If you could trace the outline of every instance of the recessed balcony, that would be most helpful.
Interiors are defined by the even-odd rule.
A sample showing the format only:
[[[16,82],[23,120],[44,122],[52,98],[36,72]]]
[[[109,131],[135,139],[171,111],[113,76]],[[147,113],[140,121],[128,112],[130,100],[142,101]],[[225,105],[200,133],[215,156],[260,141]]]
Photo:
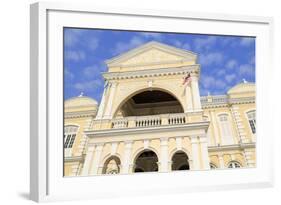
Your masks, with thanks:
[[[157,90],[143,90],[130,97],[123,102],[116,111],[113,116],[113,119],[98,119],[94,121],[93,130],[117,129],[142,128],[150,128],[164,126],[186,125],[186,124],[202,122],[203,120],[203,115],[201,111],[195,112],[191,112],[185,113],[183,108],[183,104],[173,95],[169,93],[162,90]]]
[[[117,119],[113,119],[111,122],[111,128],[115,129],[116,128],[123,128],[142,127],[154,127],[164,125],[176,125],[188,123],[187,114],[183,113],[174,113],[172,114],[150,115],[146,116],[133,116]]]

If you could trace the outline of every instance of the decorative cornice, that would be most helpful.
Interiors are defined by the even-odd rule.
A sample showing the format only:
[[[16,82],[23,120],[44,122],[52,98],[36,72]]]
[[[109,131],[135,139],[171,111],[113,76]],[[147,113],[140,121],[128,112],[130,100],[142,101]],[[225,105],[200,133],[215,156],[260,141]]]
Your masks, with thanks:
[[[85,155],[80,155],[82,156],[76,156],[68,157],[64,157],[64,163],[67,162],[83,162],[85,157]]]
[[[216,96],[202,96],[201,99],[201,103],[203,108],[214,108],[223,107],[227,107],[234,104],[244,104],[255,103],[255,97],[248,97],[234,98],[230,98],[226,95],[220,95]],[[209,103],[208,99],[212,99],[211,100]]]
[[[227,151],[237,149],[255,148],[256,147],[255,143],[241,143],[239,144],[226,145],[216,146],[210,146],[208,147],[208,151],[212,152],[221,151]]]
[[[200,66],[199,64],[195,64],[195,65],[186,66],[182,67],[164,68],[159,69],[155,69],[141,70],[135,71],[115,72],[107,72],[103,73],[103,77],[107,80],[129,79],[138,78],[156,77],[160,76],[177,75],[181,75],[189,73],[194,73],[199,74],[200,70]]]
[[[184,131],[198,129],[203,129],[207,130],[209,126],[209,122],[204,121],[204,122],[191,123],[178,125],[165,125],[154,127],[149,127],[129,128],[119,128],[115,129],[97,130],[90,130],[84,131],[85,136],[86,135],[90,138],[105,137],[109,136],[110,137],[118,136],[126,134],[126,135],[130,135],[148,133],[164,132],[171,131]]]
[[[95,111],[97,110],[93,111],[88,110],[86,111],[70,112],[64,112],[64,118],[66,119],[71,118],[75,118],[90,117],[95,117],[97,112]]]

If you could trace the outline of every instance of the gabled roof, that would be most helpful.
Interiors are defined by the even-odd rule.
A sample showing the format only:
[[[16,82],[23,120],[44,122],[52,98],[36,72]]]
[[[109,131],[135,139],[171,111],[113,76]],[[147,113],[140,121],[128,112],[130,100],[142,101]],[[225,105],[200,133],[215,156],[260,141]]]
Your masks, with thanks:
[[[228,90],[227,94],[231,94],[244,93],[255,92],[255,83],[245,82],[238,84],[233,87],[232,88]]]
[[[77,107],[86,107],[97,106],[98,104],[99,103],[95,100],[89,97],[83,96],[77,96],[79,97],[74,97],[69,99],[64,102],[66,108]]]
[[[112,65],[117,65],[134,57],[152,49],[156,49],[163,52],[176,56],[181,57],[181,59],[187,60],[191,60],[196,61],[197,58],[197,54],[193,53],[193,52],[181,49],[161,43],[155,41],[151,41],[147,43],[128,51],[128,52],[121,54],[113,58],[106,61],[106,63],[109,67]]]

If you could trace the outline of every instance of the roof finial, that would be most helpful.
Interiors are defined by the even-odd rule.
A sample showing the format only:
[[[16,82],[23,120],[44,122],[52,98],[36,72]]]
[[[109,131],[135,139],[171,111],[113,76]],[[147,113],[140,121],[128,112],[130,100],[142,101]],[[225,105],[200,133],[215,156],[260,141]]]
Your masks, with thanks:
[[[243,83],[248,83],[244,77],[243,79]]]
[[[79,97],[83,97],[84,93],[82,91],[79,96]]]
[[[210,96],[210,92],[208,90],[207,95]]]

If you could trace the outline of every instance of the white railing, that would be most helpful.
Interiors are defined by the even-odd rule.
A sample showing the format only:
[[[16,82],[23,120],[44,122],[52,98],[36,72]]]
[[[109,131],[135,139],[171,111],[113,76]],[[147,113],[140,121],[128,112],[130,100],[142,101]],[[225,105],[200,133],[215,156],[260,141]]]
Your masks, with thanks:
[[[160,116],[152,116],[154,115],[150,116],[138,117],[136,119],[136,127],[145,127],[158,126],[162,124],[161,121],[161,120]]]
[[[128,120],[124,118],[125,119],[114,119],[112,122],[112,128],[124,128],[128,127]]]
[[[185,124],[186,122],[186,115],[183,113],[179,113],[175,114],[169,114],[168,120],[168,124],[170,125],[181,124]]]
[[[163,125],[174,125],[183,124],[187,123],[187,114],[185,113],[174,113],[170,114],[151,115],[145,116],[133,116],[117,119],[113,119],[112,122],[111,127],[114,128],[121,128],[140,127],[153,127]]]

